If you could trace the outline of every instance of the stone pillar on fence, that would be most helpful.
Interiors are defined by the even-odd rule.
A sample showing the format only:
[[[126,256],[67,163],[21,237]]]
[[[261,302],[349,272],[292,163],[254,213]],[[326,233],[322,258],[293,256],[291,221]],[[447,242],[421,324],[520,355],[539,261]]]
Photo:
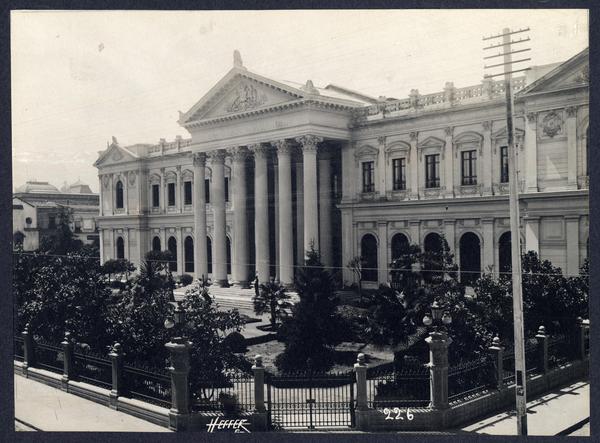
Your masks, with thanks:
[[[539,327],[536,337],[537,341],[538,369],[539,373],[546,374],[548,371],[548,337],[546,333],[545,327],[543,325]]]
[[[263,365],[262,355],[256,355],[254,359],[254,364],[252,368],[254,379],[254,401],[255,407],[252,416],[252,431],[266,431],[268,427],[268,416],[265,404],[264,394],[265,390],[265,369]]]
[[[425,340],[429,346],[430,352],[430,360],[428,364],[430,371],[430,403],[429,407],[432,409],[444,409],[448,408],[448,346],[452,343],[452,339],[448,337],[446,333],[436,331],[431,333]]]
[[[68,381],[74,378],[74,361],[73,356],[74,346],[73,339],[71,333],[67,331],[64,336],[64,340],[60,343],[63,350],[63,374],[61,378],[61,390],[68,391]]]
[[[169,350],[171,363],[169,370],[171,374],[171,408],[169,412],[169,428],[176,431],[187,430],[189,426],[190,410],[189,400],[190,398],[189,381],[190,363],[190,347],[191,343],[184,338],[180,337],[176,337],[164,346]]]
[[[110,352],[108,355],[111,361],[112,371],[112,388],[109,397],[109,405],[111,408],[116,410],[118,405],[118,398],[121,394],[123,389],[122,380],[122,361],[123,355],[120,343],[115,343],[112,347]]]
[[[27,322],[22,333],[24,352],[24,359],[22,368],[22,372],[24,376],[28,377],[28,368],[35,367],[36,363],[35,354],[35,345],[32,332],[30,330],[30,324]]]
[[[357,361],[354,365],[354,369],[356,378],[356,398],[355,425],[357,430],[366,431],[370,430],[375,420],[377,420],[377,415],[372,409],[368,407],[367,378],[367,367],[365,363],[365,355],[361,352],[357,357]]]
[[[575,350],[574,350],[576,358],[582,360],[586,358],[585,343],[586,329],[587,325],[586,325],[581,317],[577,317],[576,321],[575,336]]]
[[[496,389],[500,390],[504,389],[504,385],[503,381],[504,377],[503,362],[503,355],[504,349],[501,345],[500,339],[497,335],[493,340],[491,345],[488,349],[494,364],[493,385]]]

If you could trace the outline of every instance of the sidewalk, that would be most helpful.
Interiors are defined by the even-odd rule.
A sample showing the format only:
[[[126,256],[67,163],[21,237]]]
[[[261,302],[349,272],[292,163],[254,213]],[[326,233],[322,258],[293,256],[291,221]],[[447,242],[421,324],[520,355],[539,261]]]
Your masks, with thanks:
[[[32,428],[44,431],[83,431],[106,432],[170,432],[168,429],[82,398],[36,381],[30,380],[15,374],[14,378],[15,386],[15,419],[26,425],[16,424],[18,430],[26,431]]]
[[[588,381],[581,381],[559,389],[527,403],[528,409],[527,417],[528,425],[528,435],[536,435],[553,436],[558,434],[590,417],[590,390]],[[514,410],[499,414],[463,428],[461,432],[477,433],[495,435],[517,435],[517,420]],[[585,425],[570,435],[589,435],[589,425]]]

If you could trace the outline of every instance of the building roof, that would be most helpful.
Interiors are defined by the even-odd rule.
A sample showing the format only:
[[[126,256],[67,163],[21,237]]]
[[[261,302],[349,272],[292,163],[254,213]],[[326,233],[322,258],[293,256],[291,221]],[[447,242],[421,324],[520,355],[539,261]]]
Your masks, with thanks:
[[[61,193],[56,187],[52,185],[47,182],[33,181],[27,181],[25,184],[17,188],[15,192],[22,193]]]

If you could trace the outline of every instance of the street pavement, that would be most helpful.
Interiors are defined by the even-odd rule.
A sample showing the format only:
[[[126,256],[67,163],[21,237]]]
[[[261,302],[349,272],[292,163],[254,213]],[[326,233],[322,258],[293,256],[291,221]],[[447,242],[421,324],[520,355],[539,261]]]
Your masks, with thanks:
[[[561,433],[573,426],[578,428],[567,435],[589,435],[589,424],[583,424],[580,428],[574,425],[579,424],[590,417],[590,390],[588,381],[581,381],[562,388],[556,389],[552,392],[527,403],[528,414],[527,412],[528,435],[536,435],[549,436]],[[517,420],[514,409],[507,412],[495,415],[463,428],[461,432],[477,433],[495,435],[517,435]]]
[[[15,374],[15,427],[17,431],[28,431],[32,430],[57,431],[134,432],[170,432],[167,428],[156,425],[146,421],[101,405],[36,381],[30,380]]]

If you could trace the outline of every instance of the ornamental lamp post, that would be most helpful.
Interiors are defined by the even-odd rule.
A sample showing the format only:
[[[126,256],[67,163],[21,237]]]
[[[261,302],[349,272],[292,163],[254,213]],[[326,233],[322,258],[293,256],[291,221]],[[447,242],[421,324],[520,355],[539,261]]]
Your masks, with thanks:
[[[178,325],[179,330],[184,323],[186,315],[185,310],[182,305],[182,300],[178,301],[172,317],[167,317],[164,322],[164,327],[167,329],[171,329]]]
[[[427,313],[423,319],[423,324],[428,327],[433,325],[434,331],[436,333],[438,332],[438,328],[443,325],[446,326],[450,325],[452,322],[452,318],[448,310],[447,310],[436,301],[433,302],[431,309],[431,314]]]

